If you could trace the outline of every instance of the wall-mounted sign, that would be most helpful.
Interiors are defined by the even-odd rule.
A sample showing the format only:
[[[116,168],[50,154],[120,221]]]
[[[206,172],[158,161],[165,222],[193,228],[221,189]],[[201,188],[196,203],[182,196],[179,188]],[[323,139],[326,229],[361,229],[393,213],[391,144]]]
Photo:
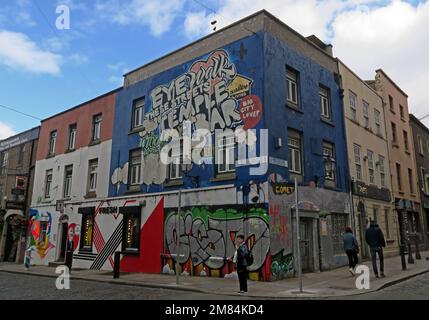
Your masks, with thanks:
[[[27,142],[33,140],[37,139],[39,136],[39,127],[33,129],[10,138],[0,141],[0,152],[11,148]]]
[[[283,182],[275,182],[271,184],[274,194],[279,195],[289,195],[293,193],[294,193],[295,189],[294,185],[289,183]]]
[[[353,182],[353,194],[373,199],[388,202],[392,201],[391,200],[391,194],[389,189],[385,188],[378,188],[377,186],[373,185],[368,185],[362,182],[356,181],[357,182]]]
[[[287,160],[285,160],[273,157],[269,157],[269,163],[275,165],[285,167],[287,168],[288,167],[288,163]]]

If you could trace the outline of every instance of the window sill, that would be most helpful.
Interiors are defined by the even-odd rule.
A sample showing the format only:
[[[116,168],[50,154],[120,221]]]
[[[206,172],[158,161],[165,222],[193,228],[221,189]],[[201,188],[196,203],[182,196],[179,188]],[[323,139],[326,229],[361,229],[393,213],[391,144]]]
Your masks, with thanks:
[[[353,123],[357,125],[358,126],[360,126],[360,124],[357,119],[350,118],[349,120]]]
[[[167,187],[180,186],[184,185],[183,179],[173,179],[175,180],[170,180],[164,183],[164,186]]]
[[[228,173],[215,175],[217,176],[209,180],[212,182],[217,182],[221,181],[234,180],[236,179],[236,175],[235,172],[233,173]]]
[[[393,110],[395,109],[390,108],[389,109],[392,114],[396,114],[397,113]]]
[[[402,195],[406,194],[405,193],[404,191],[399,190],[398,193]]]
[[[376,133],[376,136],[382,139],[384,139],[383,135],[380,133]]]
[[[411,153],[407,150],[405,150],[405,152],[407,155],[411,155]]]
[[[333,127],[335,127],[335,124],[329,119],[323,117],[323,115],[320,119],[322,122]]]
[[[140,186],[141,185],[136,185],[138,186],[129,186],[129,189],[124,192],[126,194],[136,194],[141,193]]]
[[[67,153],[71,153],[77,150],[75,149],[68,149],[64,152]]]
[[[134,128],[128,132],[128,135],[131,135],[144,131],[144,127],[142,126],[140,127]]]
[[[99,140],[92,140],[88,145],[88,146],[92,146],[97,145],[101,143],[102,142],[98,139]]]
[[[371,133],[374,133],[372,129],[370,128],[372,127],[364,127],[365,130]]]
[[[399,144],[397,142],[393,141],[392,142],[392,147],[394,148],[398,148],[399,150]]]
[[[286,105],[286,107],[302,114],[303,114],[303,110],[297,105],[294,104],[290,102],[287,102]]]
[[[417,196],[414,192],[410,192],[410,196],[415,198]]]
[[[46,157],[46,159],[53,158],[55,157],[55,154],[48,154]]]
[[[44,204],[51,204],[53,200],[45,199],[46,200],[42,200],[41,203]]]
[[[60,200],[64,202],[66,201],[70,201],[71,199],[71,197],[64,197],[64,198]]]
[[[406,123],[406,119],[403,117],[401,117],[401,120],[405,123]]]

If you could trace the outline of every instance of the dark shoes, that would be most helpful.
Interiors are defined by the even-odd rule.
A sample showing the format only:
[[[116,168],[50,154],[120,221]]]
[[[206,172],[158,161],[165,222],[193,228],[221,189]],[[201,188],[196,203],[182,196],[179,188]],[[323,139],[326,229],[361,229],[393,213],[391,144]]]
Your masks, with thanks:
[[[237,293],[242,294],[247,293],[247,291],[244,291],[242,290]]]
[[[380,273],[382,274],[380,275],[382,278],[386,277],[384,273]]]

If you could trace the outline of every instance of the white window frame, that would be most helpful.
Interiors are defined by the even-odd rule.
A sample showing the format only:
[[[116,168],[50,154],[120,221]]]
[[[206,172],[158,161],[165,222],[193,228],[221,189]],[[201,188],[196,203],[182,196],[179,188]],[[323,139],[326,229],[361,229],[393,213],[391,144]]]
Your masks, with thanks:
[[[299,96],[298,98],[299,92],[299,85],[298,87],[299,76],[297,72],[290,69],[290,68],[286,67],[286,74],[287,94],[287,101],[295,105],[295,106],[299,106]],[[293,99],[294,97],[295,95],[295,99]]]
[[[371,184],[375,184],[374,164],[374,154],[372,150],[368,149],[367,150],[368,171],[368,175],[369,183]]]
[[[335,181],[336,177],[336,172],[335,167],[336,169],[335,149],[334,144],[326,141],[323,141],[322,153],[323,155],[324,160],[329,160],[332,162],[332,166],[334,170],[330,172],[327,172],[326,167],[325,165],[325,179],[333,181]]]
[[[376,129],[376,134],[381,135],[381,112],[379,110],[375,109],[374,110],[375,123]]]
[[[140,185],[142,180],[142,151],[137,149],[130,152],[129,173],[130,171],[129,178],[129,185],[132,186]],[[139,157],[133,155],[134,152],[139,154]]]
[[[420,155],[424,155],[423,143],[421,135],[417,135],[418,147]]]
[[[87,191],[90,192],[95,192],[97,187],[98,173],[98,159],[93,159],[88,161],[88,184]]]
[[[57,131],[55,130],[51,132],[49,138],[49,144],[48,149],[49,147],[48,154],[51,155],[55,154],[56,143],[57,135]]]
[[[102,114],[98,114],[93,116],[93,120],[92,137],[92,141],[99,141],[101,136],[101,128],[102,118]]]
[[[289,164],[289,172],[300,175],[302,175],[302,161],[303,163],[301,136],[297,137],[288,137],[288,142]],[[296,168],[296,163],[298,163],[299,167],[300,168]]]
[[[64,169],[64,174],[63,193],[63,197],[66,198],[70,198],[71,196],[72,191],[73,171],[73,165],[66,165]],[[70,171],[70,175],[68,174]]]
[[[353,121],[358,121],[357,116],[357,95],[350,90],[349,91],[349,100],[351,113],[351,117]]]
[[[365,128],[370,129],[370,117],[369,110],[370,108],[369,103],[364,100],[362,100],[363,109],[364,125]]]
[[[169,180],[178,180],[183,178],[183,175],[181,162],[183,151],[182,153],[183,147],[183,139],[181,138],[176,138],[175,140],[171,142],[172,146],[171,150],[170,151],[170,157],[171,161],[168,166],[168,174]]]
[[[361,155],[361,146],[357,144],[355,144],[353,145],[354,155],[354,160],[356,172],[356,180],[358,181],[362,181],[362,174]]]
[[[380,176],[380,183],[382,187],[386,187],[385,174],[385,157],[381,155],[378,156],[379,160]]]
[[[145,99],[144,97],[135,101],[134,103],[132,115],[132,128],[138,128],[142,126],[143,125],[144,115]]]
[[[218,174],[222,174],[235,172],[235,153],[236,147],[235,134],[231,132],[231,133],[220,134],[220,135],[216,137],[216,157],[215,161]]]
[[[75,124],[71,125],[70,124],[69,131],[69,137],[68,146],[68,150],[74,150],[75,148],[76,139],[77,131],[77,125]]]
[[[51,168],[50,170],[46,170],[45,175],[45,184],[44,197],[45,199],[49,199],[51,196],[51,190],[53,178],[53,171]]]
[[[326,119],[331,120],[331,111],[330,98],[329,89],[326,88],[322,86],[319,86],[319,96],[320,100],[321,116]]]

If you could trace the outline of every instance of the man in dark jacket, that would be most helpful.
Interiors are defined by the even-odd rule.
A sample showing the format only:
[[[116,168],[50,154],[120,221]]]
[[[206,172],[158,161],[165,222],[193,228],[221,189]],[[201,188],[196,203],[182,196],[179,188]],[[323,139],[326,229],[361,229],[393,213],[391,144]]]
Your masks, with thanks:
[[[383,249],[386,245],[385,239],[382,231],[378,225],[375,221],[370,221],[370,227],[366,231],[365,238],[370,250],[372,262],[373,270],[377,278],[379,277],[377,267],[376,255],[378,254],[380,262],[380,267],[381,277],[385,277],[384,270],[384,264]]]
[[[248,249],[244,241],[244,235],[238,235],[236,239],[236,246],[237,250],[234,256],[234,261],[236,265],[236,269],[238,276],[240,289],[239,293],[243,294],[243,293],[247,292],[247,283],[248,269],[247,256],[249,253]]]

